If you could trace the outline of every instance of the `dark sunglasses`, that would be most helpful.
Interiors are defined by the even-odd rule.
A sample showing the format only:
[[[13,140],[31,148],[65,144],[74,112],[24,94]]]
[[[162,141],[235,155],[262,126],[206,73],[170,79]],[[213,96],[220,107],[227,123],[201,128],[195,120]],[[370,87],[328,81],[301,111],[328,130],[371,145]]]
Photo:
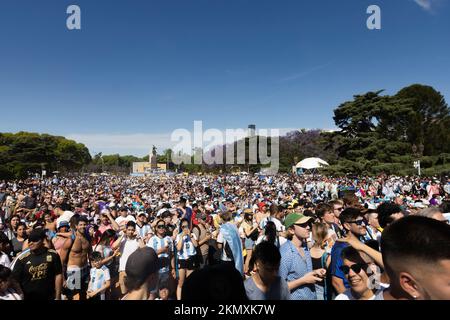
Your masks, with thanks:
[[[350,269],[354,271],[357,275],[358,274],[360,273],[362,269],[367,268],[368,264],[364,263],[360,263],[358,264],[354,264],[351,266],[350,267],[345,265],[341,266],[340,265],[340,269],[345,275],[349,274],[350,270]]]
[[[158,225],[157,228],[160,229],[164,229],[167,227],[164,225]]]
[[[333,209],[336,210],[343,211],[344,210],[343,207],[341,207]]]
[[[188,225],[184,225],[183,227],[182,225],[182,229],[186,229],[187,228],[188,230],[189,226]]]
[[[304,222],[306,223],[302,223],[294,224],[294,225],[304,228],[310,227],[310,228],[312,227],[312,223],[310,222]]]
[[[365,225],[366,225],[366,223],[364,219],[360,220],[350,221],[347,223],[354,223],[358,225],[358,226]]]

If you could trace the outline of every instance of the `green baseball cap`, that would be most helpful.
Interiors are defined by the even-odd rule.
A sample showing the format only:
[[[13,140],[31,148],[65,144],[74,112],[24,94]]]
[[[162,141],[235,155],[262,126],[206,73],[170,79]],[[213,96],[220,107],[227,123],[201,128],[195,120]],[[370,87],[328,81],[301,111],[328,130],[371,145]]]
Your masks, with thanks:
[[[286,218],[284,224],[286,228],[286,229],[297,223],[304,223],[308,221],[313,218],[304,215],[300,213],[291,213],[293,214],[289,214]]]

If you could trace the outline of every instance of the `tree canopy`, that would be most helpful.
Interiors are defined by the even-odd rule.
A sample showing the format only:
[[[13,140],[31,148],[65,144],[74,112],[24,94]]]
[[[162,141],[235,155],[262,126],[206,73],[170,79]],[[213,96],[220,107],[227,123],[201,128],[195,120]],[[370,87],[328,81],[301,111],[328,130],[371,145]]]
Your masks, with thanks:
[[[332,165],[323,172],[335,175],[354,174],[414,174],[413,161],[420,158],[424,174],[441,174],[450,172],[450,109],[441,93],[429,86],[415,84],[404,88],[394,95],[384,95],[382,90],[355,95],[352,100],[340,104],[334,111],[333,119],[338,130],[330,132],[304,129],[290,132],[279,138],[279,163],[281,172],[290,172],[293,165],[306,157],[320,157]],[[30,172],[36,173],[43,169],[73,172],[82,169],[87,171],[129,173],[133,162],[149,161],[148,155],[141,158],[130,155],[122,156],[118,154],[108,155],[96,154],[92,159],[87,148],[82,144],[61,137],[34,133],[20,132],[15,134],[9,133],[0,133],[0,178],[18,178],[26,176]],[[258,171],[264,166],[260,163],[250,165],[248,156],[249,138],[244,138],[246,152],[244,164],[237,165],[237,155],[236,151],[234,164],[225,164],[226,148],[236,147],[239,142],[223,146],[223,165],[194,164],[191,156],[192,163],[183,163],[176,168],[192,172],[203,171],[216,172],[234,170],[237,166],[242,170]],[[166,163],[173,169],[172,150],[168,149],[156,156],[159,163]],[[271,138],[267,138],[269,155],[271,148]],[[209,156],[205,153],[203,159]],[[195,151],[202,153],[201,149]],[[258,136],[257,141],[262,138]]]
[[[55,171],[75,171],[80,170],[83,166],[91,161],[91,157],[88,150],[83,144],[58,136],[54,136],[46,134],[20,132],[18,133],[0,133],[0,177],[5,178],[21,178],[25,177],[30,173],[39,173],[44,169],[50,172]]]

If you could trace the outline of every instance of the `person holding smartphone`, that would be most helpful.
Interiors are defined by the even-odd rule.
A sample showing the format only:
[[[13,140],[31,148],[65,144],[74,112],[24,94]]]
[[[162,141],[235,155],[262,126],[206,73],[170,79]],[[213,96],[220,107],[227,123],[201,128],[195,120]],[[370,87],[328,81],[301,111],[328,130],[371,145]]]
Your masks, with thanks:
[[[123,296],[127,293],[127,289],[125,285],[125,269],[127,261],[130,255],[140,247],[145,247],[144,243],[136,231],[136,225],[134,221],[129,221],[126,226],[125,230],[117,240],[113,243],[112,247],[113,251],[119,248],[120,257],[119,262],[119,281],[121,292]]]
[[[180,225],[180,230],[176,238],[175,243],[177,252],[178,268],[179,276],[177,290],[177,299],[180,300],[181,298],[182,287],[185,279],[187,277],[197,268],[196,257],[196,248],[198,244],[196,236],[191,231],[189,225],[189,221],[186,219],[182,219]]]

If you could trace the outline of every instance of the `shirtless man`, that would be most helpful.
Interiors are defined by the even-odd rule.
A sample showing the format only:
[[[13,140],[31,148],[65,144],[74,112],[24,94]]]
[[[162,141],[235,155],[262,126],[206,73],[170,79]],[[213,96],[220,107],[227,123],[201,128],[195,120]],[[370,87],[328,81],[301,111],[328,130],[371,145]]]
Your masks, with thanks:
[[[70,252],[67,267],[67,272],[66,287],[68,291],[68,298],[73,300],[77,294],[80,301],[86,299],[86,294],[89,281],[89,271],[88,258],[92,252],[92,248],[89,241],[85,238],[85,233],[87,225],[87,220],[85,216],[81,216],[77,219],[75,237]]]

